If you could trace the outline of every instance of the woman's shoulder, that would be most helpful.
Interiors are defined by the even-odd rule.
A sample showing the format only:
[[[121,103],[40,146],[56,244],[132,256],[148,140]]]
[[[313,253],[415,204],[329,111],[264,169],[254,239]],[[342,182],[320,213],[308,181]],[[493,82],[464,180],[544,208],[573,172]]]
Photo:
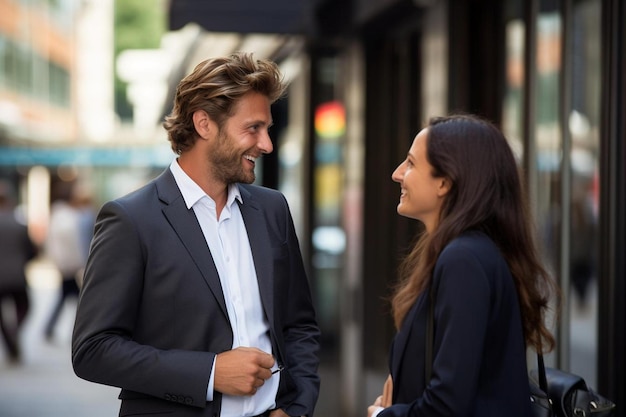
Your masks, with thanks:
[[[476,268],[487,271],[500,270],[504,268],[508,270],[506,262],[495,242],[486,234],[480,231],[467,231],[455,238],[446,245],[440,254],[437,261],[438,266],[454,264],[459,264],[471,269]]]
[[[493,240],[483,232],[479,231],[467,231],[450,241],[444,248],[441,253],[440,258],[443,258],[451,256],[474,256],[478,258],[491,257],[497,254],[499,255],[499,250]]]
[[[442,283],[448,283],[444,286],[451,285],[457,289],[466,287],[466,291],[472,291],[472,288],[493,288],[495,282],[505,282],[499,277],[507,277],[511,275],[507,263],[494,242],[488,235],[479,231],[470,231],[461,235],[449,242],[439,256],[435,266],[434,279]]]

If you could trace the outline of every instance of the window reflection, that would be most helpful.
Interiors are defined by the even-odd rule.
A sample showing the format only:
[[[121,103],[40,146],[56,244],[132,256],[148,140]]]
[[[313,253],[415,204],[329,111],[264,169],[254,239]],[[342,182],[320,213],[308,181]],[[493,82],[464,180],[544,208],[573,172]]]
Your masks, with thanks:
[[[340,332],[339,325],[340,285],[342,280],[345,245],[345,233],[342,222],[342,197],[344,190],[344,156],[346,120],[344,103],[338,100],[339,76],[339,59],[331,54],[319,60],[317,67],[319,84],[315,87],[314,122],[314,144],[312,173],[313,177],[312,202],[312,210],[311,273],[316,295],[318,320],[322,334],[321,341],[326,360],[338,361]]]
[[[535,102],[533,107],[535,112],[534,119],[537,124],[533,127],[536,153],[533,167],[536,171],[536,185],[530,189],[535,190],[535,195],[530,197],[535,201],[536,216],[544,246],[545,262],[555,276],[560,276],[559,263],[560,259],[561,198],[561,152],[562,148],[561,129],[559,122],[559,73],[561,69],[560,59],[561,55],[560,45],[561,35],[561,17],[557,11],[544,11],[537,17]]]
[[[571,43],[567,54],[568,58],[567,65],[572,68],[570,112],[568,126],[572,143],[570,156],[571,164],[571,191],[570,254],[569,264],[571,285],[568,292],[571,300],[569,313],[570,325],[570,370],[584,377],[590,386],[597,387],[597,288],[597,269],[599,236],[598,217],[599,188],[598,175],[600,99],[600,60],[601,43],[600,38],[601,4],[599,0],[574,1]]]
[[[524,21],[516,14],[507,18],[506,29],[506,79],[505,94],[503,106],[503,113],[502,128],[513,150],[520,165],[523,158],[523,120],[522,116],[523,110],[523,91],[525,82],[524,65],[524,53],[525,47],[524,43],[525,29]]]
[[[597,270],[599,237],[598,218],[599,189],[598,172],[600,105],[600,36],[601,4],[599,0],[573,0],[571,32],[563,36],[562,12],[553,1],[541,1],[536,21],[535,52],[533,74],[534,85],[529,85],[524,69],[526,23],[519,0],[508,0],[506,10],[506,79],[502,126],[521,164],[526,160],[530,160],[528,177],[531,202],[539,229],[546,264],[562,286],[564,301],[561,313],[561,329],[554,328],[559,337],[560,362],[556,364],[584,377],[591,387],[596,386],[597,338]],[[531,118],[533,126],[524,126],[524,90],[532,88]],[[566,91],[561,91],[561,77],[566,76],[569,83]],[[524,147],[524,140],[530,140],[530,144]],[[563,39],[568,39],[568,44],[563,46]],[[561,116],[564,112],[565,108],[566,120]],[[550,357],[551,362],[558,358]],[[525,128],[529,134],[525,137]]]

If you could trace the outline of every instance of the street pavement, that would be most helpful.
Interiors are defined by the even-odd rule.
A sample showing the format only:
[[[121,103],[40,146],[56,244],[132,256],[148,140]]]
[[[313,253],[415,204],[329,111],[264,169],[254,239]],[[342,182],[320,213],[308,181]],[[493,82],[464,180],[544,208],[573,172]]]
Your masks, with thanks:
[[[45,323],[56,299],[59,279],[55,270],[47,262],[34,262],[28,272],[31,307],[21,335],[22,361],[18,364],[9,364],[4,346],[0,342],[0,417],[109,417],[116,416],[119,410],[118,389],[88,382],[77,377],[73,372],[70,359],[70,343],[76,305],[75,299],[67,302],[58,321],[53,340],[49,343],[43,336]]]

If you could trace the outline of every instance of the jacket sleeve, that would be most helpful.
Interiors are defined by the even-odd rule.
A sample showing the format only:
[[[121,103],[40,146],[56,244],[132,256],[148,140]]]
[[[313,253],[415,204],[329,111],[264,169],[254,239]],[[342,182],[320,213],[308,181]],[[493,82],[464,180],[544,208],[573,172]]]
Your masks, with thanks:
[[[137,342],[134,338],[144,290],[144,274],[146,258],[145,244],[134,219],[119,202],[109,202],[102,207],[97,219],[91,252],[86,268],[84,282],[80,297],[72,340],[72,361],[75,373],[81,378],[98,383],[114,386],[163,399],[202,407],[206,407],[206,391],[214,354],[189,350],[161,349]],[[169,329],[163,328],[164,334]]]

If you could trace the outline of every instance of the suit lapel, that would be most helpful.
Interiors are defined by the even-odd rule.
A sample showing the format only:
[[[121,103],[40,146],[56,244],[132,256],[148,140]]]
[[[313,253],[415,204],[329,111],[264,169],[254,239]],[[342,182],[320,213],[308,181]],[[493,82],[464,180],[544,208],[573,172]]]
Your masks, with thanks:
[[[259,204],[252,196],[248,189],[239,186],[243,202],[239,204],[240,211],[245,224],[250,245],[257,277],[262,304],[270,325],[274,324],[273,305],[273,257],[271,241],[267,229],[267,223],[263,215],[263,212]]]
[[[401,371],[402,365],[408,342],[410,339],[417,317],[417,312],[421,310],[421,306],[428,297],[419,297],[407,314],[399,332],[397,334],[393,344],[393,352],[391,364],[393,375],[398,375]],[[394,399],[397,392],[397,389],[394,385]]]
[[[218,273],[211,254],[193,209],[187,208],[173,176],[168,168],[156,181],[157,191],[159,198],[164,204],[162,211],[191,256],[226,317],[229,318]]]

